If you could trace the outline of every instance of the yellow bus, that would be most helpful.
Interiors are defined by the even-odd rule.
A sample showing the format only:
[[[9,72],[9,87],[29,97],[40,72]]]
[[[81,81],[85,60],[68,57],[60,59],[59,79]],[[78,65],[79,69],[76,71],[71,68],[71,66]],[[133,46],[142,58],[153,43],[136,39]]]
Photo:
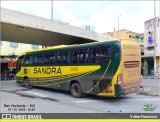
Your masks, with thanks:
[[[17,71],[16,78],[17,83],[24,84],[27,88],[31,88],[33,86],[38,86],[69,91],[70,91],[72,96],[77,98],[81,97],[85,94],[91,94],[101,96],[110,96],[115,97],[132,93],[139,91],[141,80],[141,54],[140,47],[138,43],[133,41],[125,41],[114,40],[110,41],[97,42],[77,45],[63,45],[50,47],[42,49],[28,51],[24,53],[18,57],[16,71]]]

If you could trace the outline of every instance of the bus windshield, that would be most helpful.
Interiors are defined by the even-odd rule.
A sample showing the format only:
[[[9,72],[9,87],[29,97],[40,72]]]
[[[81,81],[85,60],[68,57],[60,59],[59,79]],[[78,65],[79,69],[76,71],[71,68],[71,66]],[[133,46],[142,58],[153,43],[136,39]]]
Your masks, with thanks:
[[[22,65],[22,63],[24,56],[20,56],[22,57],[19,57],[17,63],[16,68],[16,72],[17,74],[20,70]]]

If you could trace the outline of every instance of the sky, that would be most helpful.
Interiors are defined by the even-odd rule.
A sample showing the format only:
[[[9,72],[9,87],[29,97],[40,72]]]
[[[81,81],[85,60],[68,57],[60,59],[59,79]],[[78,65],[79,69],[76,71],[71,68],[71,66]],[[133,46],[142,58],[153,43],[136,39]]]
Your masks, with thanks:
[[[140,1],[136,0],[132,1],[123,0],[114,0],[116,1],[106,0],[99,1],[94,0],[90,0],[72,1],[63,0],[59,1],[53,1],[53,19],[69,23],[71,25],[75,26],[80,27],[83,25],[94,25],[95,27],[95,31],[100,33],[109,32],[113,32],[114,29],[118,31],[118,16],[119,18],[119,29],[125,29],[139,33],[144,33],[144,22],[150,19],[154,18],[154,2],[153,0],[143,1],[145,0]],[[1,7],[10,9],[41,17],[49,19],[51,19],[51,0],[31,1],[19,1],[21,0],[15,1],[1,0]],[[156,3],[156,16],[160,16],[160,2],[157,0]]]

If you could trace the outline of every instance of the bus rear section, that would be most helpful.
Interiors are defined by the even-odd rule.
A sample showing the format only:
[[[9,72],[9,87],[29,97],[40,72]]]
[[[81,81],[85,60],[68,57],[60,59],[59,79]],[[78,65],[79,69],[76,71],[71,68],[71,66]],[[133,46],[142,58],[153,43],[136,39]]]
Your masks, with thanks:
[[[140,87],[141,81],[141,56],[140,45],[136,42],[134,41],[125,40],[121,41],[121,49],[122,53],[121,62],[121,75],[120,73],[117,79],[117,82],[120,86],[122,90],[122,94],[126,95],[127,94],[133,93],[138,91]]]

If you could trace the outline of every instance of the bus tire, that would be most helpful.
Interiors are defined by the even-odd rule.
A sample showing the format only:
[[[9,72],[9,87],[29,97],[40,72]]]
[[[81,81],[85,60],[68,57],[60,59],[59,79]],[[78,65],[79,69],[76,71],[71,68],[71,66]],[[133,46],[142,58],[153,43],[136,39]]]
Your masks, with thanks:
[[[82,97],[83,94],[82,93],[81,87],[79,83],[75,82],[72,84],[71,83],[70,91],[72,96],[76,98],[78,98]]]
[[[32,87],[30,84],[29,79],[28,78],[24,78],[23,83],[23,85],[27,88],[31,89]]]

